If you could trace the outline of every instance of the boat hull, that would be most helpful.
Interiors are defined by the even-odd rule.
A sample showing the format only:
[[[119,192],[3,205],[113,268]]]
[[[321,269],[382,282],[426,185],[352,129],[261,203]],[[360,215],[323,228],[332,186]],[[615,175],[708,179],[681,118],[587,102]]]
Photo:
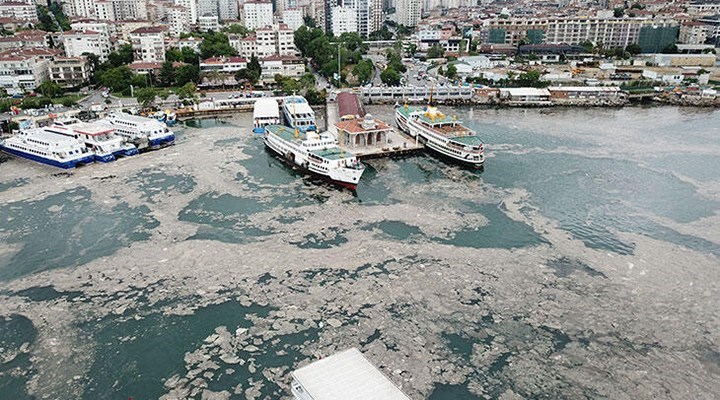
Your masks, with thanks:
[[[173,135],[163,136],[165,137],[154,138],[149,140],[149,146],[152,147],[158,147],[172,144],[175,140],[175,136]]]
[[[110,153],[111,154],[107,154],[101,155],[95,154],[94,159],[95,161],[100,162],[106,163],[110,162],[115,161],[116,158],[115,158],[114,154]]]
[[[285,156],[282,151],[274,147],[270,141],[265,137],[263,140],[267,150],[280,159],[291,168],[299,171],[307,175],[317,177],[329,183],[355,191],[357,188],[357,184],[351,182],[341,181],[333,178],[328,175],[321,174],[311,170],[297,163],[292,159]]]
[[[29,154],[18,151],[17,150],[0,145],[0,150],[12,155],[51,166],[66,169],[75,168],[79,164],[88,164],[93,162],[95,156],[91,154],[84,157],[63,162],[58,161],[41,157],[33,154]]]

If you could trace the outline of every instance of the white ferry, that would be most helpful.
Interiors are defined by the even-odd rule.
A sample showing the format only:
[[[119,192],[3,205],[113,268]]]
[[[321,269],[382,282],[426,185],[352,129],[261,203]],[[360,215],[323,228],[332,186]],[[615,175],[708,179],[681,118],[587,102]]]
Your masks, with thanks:
[[[102,119],[96,122],[114,128],[116,134],[124,138],[128,142],[133,144],[139,149],[143,149],[148,147],[155,148],[173,143],[175,139],[174,133],[168,129],[166,125],[155,119],[132,115],[125,113],[113,113]]]
[[[269,98],[262,98],[255,101],[254,105],[253,116],[254,126],[253,133],[264,134],[266,125],[275,125],[280,124],[279,106],[276,100]]]
[[[79,140],[69,137],[55,134],[47,132],[41,128],[22,131],[15,135],[3,141],[0,141],[0,150],[13,155],[29,159],[34,161],[61,168],[73,168],[80,164],[86,164],[94,161],[94,154]]]
[[[264,141],[266,146],[279,155],[292,167],[316,175],[333,183],[350,189],[354,191],[366,167],[351,153],[340,149],[336,144],[334,136],[328,132],[320,133],[313,131],[302,132],[299,130],[280,125],[267,125],[265,129]]]
[[[317,131],[317,126],[314,112],[305,98],[301,96],[294,95],[283,98],[283,114],[287,125],[292,128],[296,128],[302,132],[313,131]]]
[[[485,159],[484,153],[485,149],[484,145],[475,132],[465,126],[454,117],[447,116],[438,111],[436,107],[430,105],[421,108],[404,106],[396,108],[395,116],[398,127],[403,131],[423,142],[427,148],[458,163],[478,169],[483,167]]]
[[[138,150],[134,145],[124,142],[124,139],[114,134],[114,129],[100,124],[82,122],[75,118],[68,118],[66,119],[57,121],[52,125],[42,128],[46,132],[73,138],[80,140],[94,155],[96,161],[105,162],[114,161],[117,156],[130,156],[138,154]]]

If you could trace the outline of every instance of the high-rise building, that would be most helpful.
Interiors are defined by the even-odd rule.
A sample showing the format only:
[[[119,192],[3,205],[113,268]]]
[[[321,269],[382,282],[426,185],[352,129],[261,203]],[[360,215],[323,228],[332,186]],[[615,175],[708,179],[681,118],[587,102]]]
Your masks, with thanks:
[[[165,37],[164,28],[159,26],[145,26],[134,30],[130,33],[130,37],[133,50],[133,55],[134,61],[151,62],[161,62],[165,60],[165,50],[164,39]]]
[[[322,29],[326,33],[330,31],[330,9],[331,11],[330,4],[331,2],[327,0],[310,0],[310,15],[316,22],[318,28]],[[336,1],[331,1],[336,4]]]
[[[113,6],[113,10],[116,20],[148,20],[147,4],[147,0],[111,0]]]
[[[304,13],[302,9],[286,9],[282,11],[282,22],[288,26],[293,31],[297,29],[304,24]]]
[[[197,9],[198,4],[196,0],[174,0],[174,4],[185,8],[187,13],[187,18],[190,24],[194,24],[197,23],[198,17],[198,7]]]
[[[72,30],[63,33],[63,43],[66,55],[70,57],[79,57],[86,53],[95,54],[101,62],[107,61],[110,50],[110,40],[106,33],[96,31],[80,30]]]
[[[252,30],[273,25],[273,7],[271,2],[258,0],[248,0],[243,6],[243,18],[244,24],[247,28]]]
[[[233,20],[237,19],[239,15],[238,4],[237,0],[217,0],[218,4],[218,14],[219,20]]]
[[[218,16],[218,4],[217,0],[197,0],[197,16],[210,15]]]
[[[332,24],[332,34],[337,37],[346,32],[358,32],[358,26],[357,9],[346,6],[335,6],[332,10],[332,16],[331,20]]]
[[[179,37],[181,33],[189,31],[190,27],[190,24],[188,16],[189,14],[188,10],[182,6],[174,5],[176,6],[170,6],[166,8],[168,23],[169,21],[169,34],[174,37]]]
[[[112,2],[103,0],[95,1],[95,11],[96,19],[106,21],[115,21],[116,19]]]
[[[421,19],[422,13],[421,1],[417,0],[395,0],[396,7],[395,18],[396,23],[409,27],[413,27],[417,25]]]

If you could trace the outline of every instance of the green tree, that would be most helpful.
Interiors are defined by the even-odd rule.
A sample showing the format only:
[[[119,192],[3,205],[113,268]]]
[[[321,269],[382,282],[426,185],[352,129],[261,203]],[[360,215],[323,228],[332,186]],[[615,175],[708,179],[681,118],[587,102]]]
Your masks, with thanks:
[[[258,81],[261,77],[262,69],[258,58],[253,54],[247,64],[247,68],[250,72],[252,74],[253,80],[254,83]]]
[[[317,27],[317,23],[315,19],[309,16],[305,16],[304,19],[304,25],[309,28],[315,28]]]
[[[53,98],[61,96],[64,92],[63,88],[58,84],[54,82],[50,81],[45,81],[36,88],[36,91],[46,97]]]
[[[227,35],[221,32],[209,32],[203,35],[203,39],[199,47],[200,53],[203,58],[222,56],[232,56],[236,54],[236,50],[230,45]]]
[[[175,84],[181,86],[191,83],[198,82],[199,78],[199,68],[195,65],[190,64],[186,64],[178,68],[175,75]]]
[[[111,67],[118,67],[129,64],[133,62],[133,52],[132,45],[128,44],[124,44],[115,52],[111,52],[108,56],[108,62]]]
[[[371,59],[364,59],[357,64],[356,64],[351,73],[356,77],[362,82],[367,82],[372,76],[374,72],[374,66]]]
[[[110,88],[113,92],[125,92],[128,90],[133,74],[131,70],[126,66],[119,66],[121,67],[112,68],[104,72],[101,77],[100,80],[103,86]]]
[[[176,90],[176,93],[179,99],[194,99],[196,96],[196,85],[192,82],[188,82]]]
[[[367,54],[368,47],[363,41],[362,37],[356,32],[345,32],[340,35],[339,40],[342,44],[344,48],[351,52],[360,51],[361,54]]]
[[[455,79],[457,76],[457,68],[454,64],[450,64],[447,68],[445,74],[446,77],[450,79]]]
[[[233,34],[237,34],[244,38],[249,36],[251,32],[253,31],[242,25],[238,24],[232,24],[221,30],[225,32]]]
[[[157,89],[150,87],[146,88],[140,88],[135,90],[135,94],[137,101],[141,104],[143,108],[149,108],[154,102],[158,94]]]
[[[387,85],[392,86],[396,86],[400,84],[401,78],[399,73],[392,67],[387,67],[380,75],[381,81]]]
[[[642,48],[637,44],[633,43],[634,44],[629,44],[624,50],[634,56],[641,53],[642,52]]]
[[[615,18],[622,18],[624,14],[624,8],[620,7],[616,7],[615,9],[614,7],[613,13]]]
[[[444,56],[444,50],[441,46],[437,45],[433,45],[428,51],[426,56],[430,59],[439,58],[443,58]]]
[[[176,73],[175,68],[172,61],[165,61],[162,65],[161,69],[158,76],[160,85],[166,87],[172,86],[175,82],[175,77]]]
[[[305,93],[305,97],[310,105],[322,105],[326,104],[327,90],[316,91],[315,89],[310,89]]]

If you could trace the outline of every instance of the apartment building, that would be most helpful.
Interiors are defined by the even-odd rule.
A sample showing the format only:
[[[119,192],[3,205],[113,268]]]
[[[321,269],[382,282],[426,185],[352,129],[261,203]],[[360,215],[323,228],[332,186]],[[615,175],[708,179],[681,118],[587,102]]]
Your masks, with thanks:
[[[212,57],[204,60],[200,62],[200,71],[205,74],[214,72],[232,74],[242,69],[247,68],[247,59],[240,57]]]
[[[169,28],[168,32],[171,37],[179,37],[184,32],[188,32],[190,29],[190,16],[188,10],[183,6],[174,5],[166,8],[167,17]]]
[[[7,18],[26,21],[38,21],[37,13],[37,9],[36,5],[31,3],[17,2],[10,1],[8,2],[0,3],[0,18]]]
[[[84,57],[55,57],[49,64],[49,79],[65,88],[72,88],[80,86],[88,81],[90,77],[90,68],[87,59]]]
[[[243,13],[242,15],[244,24],[248,29],[255,30],[255,29],[273,25],[273,8],[272,3],[268,1],[252,0],[247,0],[243,6]]]
[[[255,36],[244,38],[234,35],[229,36],[230,45],[235,48],[240,56],[248,58],[254,55],[261,58],[277,55],[284,56],[291,56],[296,54],[297,52],[294,42],[294,31],[285,24],[278,24],[270,26],[256,29]]]
[[[262,70],[261,79],[265,82],[273,82],[276,75],[281,75],[285,77],[300,78],[305,72],[305,65],[303,60],[296,56],[270,56],[260,60]]]
[[[202,32],[207,32],[211,31],[216,32],[220,30],[219,23],[219,17],[215,15],[206,15],[199,16],[198,20],[199,30]]]
[[[165,47],[164,43],[165,35],[165,28],[157,26],[146,26],[133,30],[130,34],[130,40],[133,48],[134,60],[145,62],[161,62],[165,60]]]
[[[86,30],[71,30],[63,34],[63,43],[65,50],[65,54],[69,57],[79,57],[87,53],[96,55],[101,62],[107,61],[109,55],[111,51],[111,43],[108,35],[102,32]]]
[[[331,25],[332,27],[332,34],[337,37],[346,32],[358,32],[358,19],[357,10],[348,6],[337,6],[332,9]]]
[[[286,9],[282,11],[282,22],[288,26],[288,28],[294,31],[304,24],[304,10],[296,8],[291,9]]]
[[[10,95],[23,93],[32,91],[43,82],[48,81],[48,67],[49,61],[34,56],[12,55],[4,55],[0,57],[0,87],[4,89]]]

